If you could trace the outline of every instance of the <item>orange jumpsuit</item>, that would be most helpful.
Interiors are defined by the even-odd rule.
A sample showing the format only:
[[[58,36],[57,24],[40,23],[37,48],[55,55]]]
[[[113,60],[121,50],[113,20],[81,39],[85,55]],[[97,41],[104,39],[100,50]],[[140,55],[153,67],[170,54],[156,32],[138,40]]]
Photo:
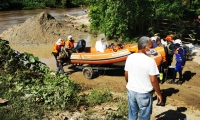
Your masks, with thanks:
[[[54,42],[53,52],[58,54],[61,47],[64,46],[65,46],[65,42],[63,41],[61,41],[60,45],[58,45],[55,43]]]
[[[69,49],[73,49],[74,47],[75,40],[67,40],[66,43],[67,48]]]

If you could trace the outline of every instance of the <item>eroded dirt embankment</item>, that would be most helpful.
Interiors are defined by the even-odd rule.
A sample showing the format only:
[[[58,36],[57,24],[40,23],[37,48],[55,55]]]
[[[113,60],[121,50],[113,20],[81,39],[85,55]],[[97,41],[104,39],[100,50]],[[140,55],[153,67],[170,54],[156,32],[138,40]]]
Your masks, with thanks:
[[[11,43],[9,44],[27,45],[31,45],[48,44],[52,44],[57,40],[60,38],[67,40],[67,36],[70,35],[72,35],[74,39],[78,39],[85,38],[88,36],[88,33],[80,30],[78,29],[74,29],[73,25],[68,23],[69,22],[61,22],[57,21],[54,17],[49,14],[43,12],[26,20],[23,24],[19,25],[16,25],[3,32],[0,36],[1,38],[9,41]]]

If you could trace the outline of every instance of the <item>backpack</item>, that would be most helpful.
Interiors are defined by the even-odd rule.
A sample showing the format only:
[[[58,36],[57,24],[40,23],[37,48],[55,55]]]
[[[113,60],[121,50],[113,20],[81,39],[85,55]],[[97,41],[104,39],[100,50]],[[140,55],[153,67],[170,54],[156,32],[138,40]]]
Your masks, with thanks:
[[[167,54],[169,55],[173,55],[174,49],[175,47],[173,43],[169,44],[167,46]]]
[[[62,59],[68,59],[69,58],[69,54],[66,49],[65,47],[61,47],[61,49],[59,53],[59,58]]]
[[[186,52],[184,48],[183,47],[179,48],[182,50],[182,53],[184,57],[185,60],[186,57]]]

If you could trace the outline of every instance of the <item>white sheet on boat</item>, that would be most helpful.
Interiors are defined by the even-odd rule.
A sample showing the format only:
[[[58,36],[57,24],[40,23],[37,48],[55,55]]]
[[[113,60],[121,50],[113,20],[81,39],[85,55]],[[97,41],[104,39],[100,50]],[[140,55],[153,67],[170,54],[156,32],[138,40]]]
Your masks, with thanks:
[[[105,52],[103,51],[107,48],[108,44],[107,41],[103,38],[99,40],[97,40],[95,45],[96,51],[101,52]]]

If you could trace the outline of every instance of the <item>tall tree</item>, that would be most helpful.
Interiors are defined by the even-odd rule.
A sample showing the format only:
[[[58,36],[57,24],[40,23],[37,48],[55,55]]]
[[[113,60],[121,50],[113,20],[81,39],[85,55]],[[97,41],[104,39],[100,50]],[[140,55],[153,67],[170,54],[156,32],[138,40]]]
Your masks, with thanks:
[[[89,15],[91,19],[91,31],[98,31],[106,33],[106,36],[110,38],[117,37],[122,37],[122,39],[128,39],[139,33],[144,33],[144,28],[149,27],[149,19],[151,16],[153,12],[151,8],[152,7],[149,7],[150,2],[147,0],[89,0],[89,8],[90,12]]]
[[[11,0],[1,0],[0,5],[0,10],[8,9],[10,1]]]
[[[92,32],[100,31],[101,32],[106,33],[106,37],[112,38],[116,36],[119,37],[119,36],[126,40],[126,39],[130,39],[141,34],[143,35],[147,34],[152,30],[152,28],[157,25],[151,24],[153,23],[158,24],[154,22],[155,20],[165,18],[169,19],[178,20],[182,19],[184,15],[184,10],[189,8],[184,5],[182,0],[128,0],[88,0],[90,13],[89,14],[89,15],[91,19],[91,25],[90,27]]]

